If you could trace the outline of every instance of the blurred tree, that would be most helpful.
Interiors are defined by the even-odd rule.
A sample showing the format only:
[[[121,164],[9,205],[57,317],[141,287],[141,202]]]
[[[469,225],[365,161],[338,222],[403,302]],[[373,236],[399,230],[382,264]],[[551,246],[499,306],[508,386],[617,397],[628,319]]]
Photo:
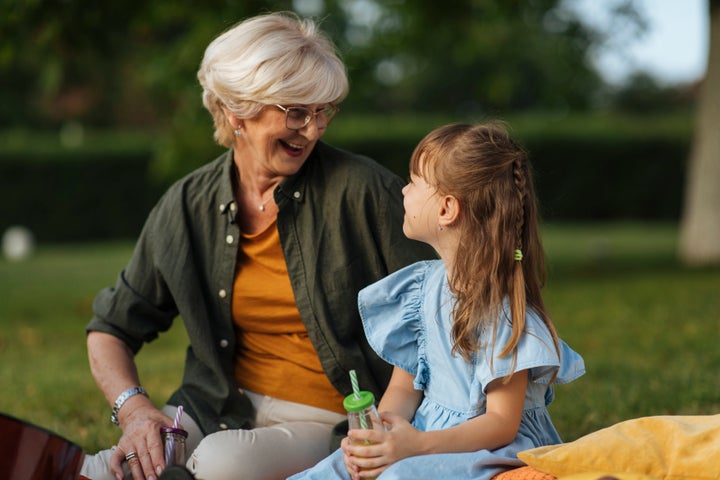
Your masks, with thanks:
[[[343,48],[353,81],[353,100],[375,111],[403,110],[460,113],[480,113],[525,109],[567,110],[588,107],[601,79],[585,57],[592,45],[605,38],[580,22],[561,0],[454,0],[447,2],[425,1],[409,2],[393,1],[349,0],[344,2],[349,22],[343,41]]]
[[[53,125],[69,120],[77,120],[95,126],[122,125],[142,126],[155,124],[170,115],[187,89],[196,87],[195,73],[206,45],[215,34],[244,17],[265,9],[290,9],[291,0],[247,0],[240,2],[216,0],[176,2],[171,1],[113,0],[98,2],[87,0],[0,0],[0,113],[0,123],[16,123],[34,126]]]
[[[695,85],[672,85],[668,86],[660,84],[652,75],[646,72],[639,71],[632,74],[626,82],[608,93],[609,100],[613,108],[622,111],[639,114],[652,114],[675,109],[680,110],[688,109],[693,105]]]
[[[609,37],[579,22],[566,0],[452,0],[448,2],[383,0],[246,0],[238,3],[225,0],[183,1],[91,0],[0,0],[0,125],[57,126],[71,119],[87,125],[153,128],[160,132],[155,167],[161,175],[176,177],[212,154],[211,119],[202,109],[196,71],[205,48],[214,36],[243,18],[266,11],[289,10],[322,19],[322,26],[334,39],[348,65],[352,91],[344,106],[345,111],[378,113],[404,111],[435,112],[481,116],[520,109],[567,110],[590,106],[601,80],[587,59],[587,52],[603,44]],[[631,0],[615,0],[615,15],[636,22]]]
[[[124,32],[132,14],[141,8],[141,2],[130,0],[124,5],[117,2],[103,5],[85,0],[72,2],[32,0],[20,2],[0,0],[0,89],[3,93],[0,105],[0,121],[14,123],[43,120],[50,122],[68,119],[88,117],[95,112],[95,121],[102,121],[102,114],[112,102],[113,97],[104,92],[115,90],[116,70],[113,63],[122,49]]]
[[[579,22],[562,0],[454,0],[450,2],[419,1],[414,2],[367,0],[247,0],[239,3],[220,0],[175,2],[170,0],[108,0],[99,3],[86,0],[0,0],[0,84],[4,108],[0,112],[0,122],[12,122],[27,103],[36,107],[35,120],[52,123],[72,118],[94,124],[126,122],[153,123],[153,108],[165,116],[186,89],[197,87],[194,74],[205,46],[218,33],[242,18],[265,11],[292,10],[323,19],[323,26],[336,41],[348,65],[354,92],[347,101],[352,110],[379,112],[403,110],[453,112],[527,108],[560,109],[587,107],[600,80],[586,59],[587,50],[602,43],[606,37]],[[627,9],[615,8],[618,15],[630,16]],[[623,7],[631,3],[627,0],[618,0]]]
[[[720,265],[720,135],[717,130],[720,123],[720,0],[709,0],[710,20],[710,39],[707,71],[701,86],[696,108],[695,129],[687,173],[685,201],[681,224],[680,257],[687,264],[700,266],[707,265]]]

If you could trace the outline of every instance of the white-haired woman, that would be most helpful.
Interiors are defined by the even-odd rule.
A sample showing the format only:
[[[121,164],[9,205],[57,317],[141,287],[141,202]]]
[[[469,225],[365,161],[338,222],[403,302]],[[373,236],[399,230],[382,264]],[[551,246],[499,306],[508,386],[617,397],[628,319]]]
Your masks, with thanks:
[[[114,286],[98,293],[87,339],[91,370],[123,432],[115,448],[88,457],[81,473],[90,478],[130,475],[135,479],[156,478],[165,466],[159,428],[171,425],[178,406],[183,405],[182,426],[189,432],[187,468],[199,479],[280,479],[315,464],[329,453],[333,426],[345,418],[341,399],[351,392],[348,371],[355,368],[364,389],[373,390],[379,398],[389,379],[390,369],[368,346],[357,313],[357,293],[363,287],[410,263],[435,256],[431,249],[403,237],[402,180],[372,161],[319,142],[348,92],[347,72],[333,45],[312,21],[282,12],[250,18],[217,37],[206,50],[198,75],[203,91],[203,102],[214,118],[216,140],[229,151],[175,183],[150,214],[131,259]],[[133,357],[142,346],[170,327],[176,317],[181,317],[190,339],[183,380],[162,410],[156,409],[141,384]]]

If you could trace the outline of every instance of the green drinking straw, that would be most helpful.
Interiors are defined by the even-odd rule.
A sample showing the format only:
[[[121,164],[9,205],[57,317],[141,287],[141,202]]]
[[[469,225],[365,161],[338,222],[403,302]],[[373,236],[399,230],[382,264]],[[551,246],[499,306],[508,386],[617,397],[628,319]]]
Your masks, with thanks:
[[[353,393],[354,399],[359,400],[361,396],[358,382],[356,372],[354,369],[349,371]],[[362,411],[358,412],[359,417],[360,425],[362,429],[367,429],[367,423],[364,415]]]
[[[358,399],[360,398],[360,393],[359,386],[357,378],[356,372],[354,369],[349,371],[352,387],[353,393],[355,398]]]

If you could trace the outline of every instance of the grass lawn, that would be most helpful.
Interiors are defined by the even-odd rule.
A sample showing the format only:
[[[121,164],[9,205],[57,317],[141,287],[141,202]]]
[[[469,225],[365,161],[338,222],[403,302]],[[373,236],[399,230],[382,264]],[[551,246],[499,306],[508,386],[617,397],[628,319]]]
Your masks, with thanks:
[[[545,293],[546,302],[562,337],[586,359],[587,374],[576,382],[556,388],[557,397],[549,411],[566,441],[625,419],[651,415],[680,414],[714,414],[720,412],[720,348],[720,269],[687,269],[678,265],[675,258],[677,232],[675,225],[661,224],[618,223],[578,225],[547,225],[544,236],[549,260],[549,278]],[[91,378],[86,357],[84,328],[91,315],[92,299],[99,288],[112,283],[132,251],[130,242],[80,245],[42,245],[31,259],[16,264],[0,258],[0,410],[54,431],[92,452],[115,442],[120,431],[109,421],[110,409]],[[166,334],[140,352],[138,362],[143,383],[159,406],[179,382],[187,338],[179,322]]]

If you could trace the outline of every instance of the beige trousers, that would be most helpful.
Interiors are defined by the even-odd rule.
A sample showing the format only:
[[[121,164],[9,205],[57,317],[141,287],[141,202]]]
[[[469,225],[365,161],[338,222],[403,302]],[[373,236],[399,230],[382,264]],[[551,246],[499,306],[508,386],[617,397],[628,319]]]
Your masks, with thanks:
[[[346,419],[345,415],[301,404],[280,400],[246,391],[256,410],[255,428],[250,430],[228,430],[211,434],[203,439],[188,460],[187,467],[198,480],[280,480],[312,466],[319,461],[329,455],[332,429],[338,423]]]

